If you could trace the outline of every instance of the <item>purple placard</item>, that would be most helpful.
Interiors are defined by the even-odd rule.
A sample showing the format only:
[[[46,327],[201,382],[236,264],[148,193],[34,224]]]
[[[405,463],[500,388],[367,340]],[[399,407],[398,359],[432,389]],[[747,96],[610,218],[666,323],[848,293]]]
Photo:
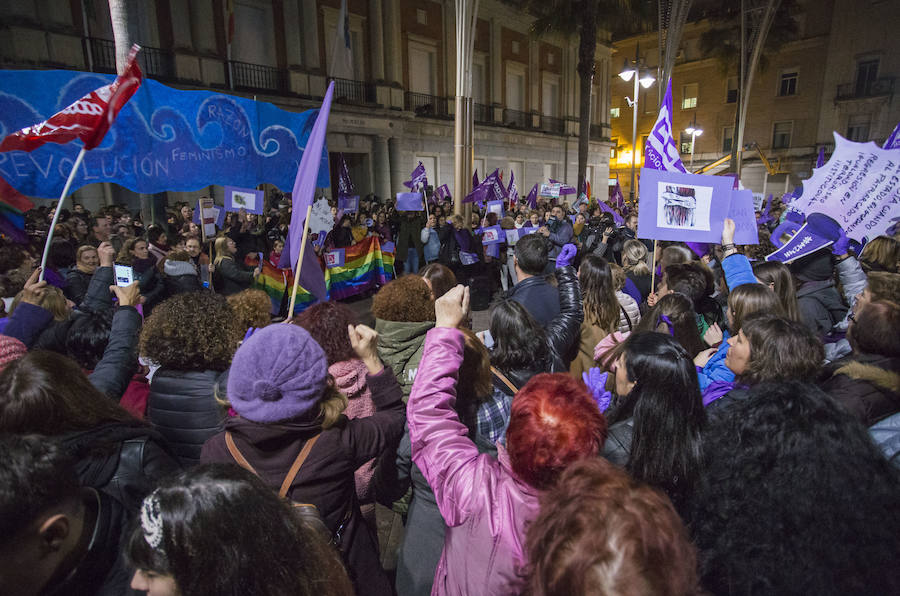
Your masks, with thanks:
[[[225,210],[234,212],[243,209],[248,213],[263,214],[264,210],[264,192],[261,190],[226,186],[224,187],[225,197]]]
[[[515,229],[511,229],[505,230],[506,241],[508,245],[513,246],[523,234],[521,229]]]
[[[733,182],[729,178],[642,168],[640,182],[640,204],[638,226],[638,238],[649,239],[717,243],[721,241],[722,225],[729,211]]]
[[[419,192],[402,192],[396,194],[396,211],[424,211],[423,195]]]
[[[381,244],[381,252],[386,253],[394,254],[396,249],[394,242],[387,241]]]
[[[460,258],[461,264],[465,266],[477,264],[479,261],[478,255],[476,253],[472,253],[464,251],[460,251]]]
[[[494,226],[486,227],[481,229],[482,237],[482,244],[484,245],[499,244],[505,241],[505,235],[499,224]]]
[[[338,201],[337,208],[345,213],[356,213],[359,209],[360,198],[357,194],[356,196],[339,196]]]
[[[733,190],[728,213],[728,218],[732,219],[735,223],[735,228],[734,243],[740,245],[759,245],[758,230],[755,214],[755,209],[753,193],[749,190]]]
[[[345,262],[345,249],[342,248],[324,252],[324,260],[327,268],[342,267]]]
[[[313,237],[311,241],[314,246],[319,247],[323,245],[327,236],[327,232],[322,231]]]
[[[523,227],[519,229],[520,234],[520,238],[522,236],[531,234],[536,233],[539,228],[537,227]]]
[[[504,215],[504,204],[502,200],[487,201],[486,211],[496,213],[501,219]]]
[[[811,230],[807,221],[792,238],[777,250],[766,256],[766,261],[780,261],[786,264],[810,254],[833,243],[833,241],[818,235]]]

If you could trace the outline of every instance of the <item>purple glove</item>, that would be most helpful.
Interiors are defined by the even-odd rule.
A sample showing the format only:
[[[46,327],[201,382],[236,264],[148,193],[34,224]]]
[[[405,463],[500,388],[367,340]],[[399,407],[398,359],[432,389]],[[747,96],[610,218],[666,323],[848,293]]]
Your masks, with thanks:
[[[565,244],[562,248],[556,260],[556,268],[560,268],[572,265],[576,255],[577,249],[574,244]]]
[[[839,237],[834,242],[831,248],[834,255],[839,256],[847,254],[850,245],[850,241],[845,232],[841,227]]]
[[[585,384],[589,389],[601,412],[605,412],[609,407],[612,397],[612,393],[605,388],[609,372],[601,372],[601,368],[593,367],[587,372],[582,372],[582,377]]]

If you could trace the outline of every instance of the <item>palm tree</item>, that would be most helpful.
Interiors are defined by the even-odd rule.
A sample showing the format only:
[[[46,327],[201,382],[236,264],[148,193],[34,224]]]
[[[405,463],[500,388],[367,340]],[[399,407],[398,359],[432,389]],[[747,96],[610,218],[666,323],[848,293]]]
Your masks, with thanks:
[[[537,36],[553,32],[568,35],[577,34],[579,39],[577,72],[580,80],[579,99],[578,188],[582,188],[585,180],[590,136],[591,93],[593,77],[595,72],[595,55],[598,37],[601,31],[610,34],[644,29],[651,21],[648,17],[653,4],[643,0],[523,0],[515,3],[521,5],[537,18],[532,25],[532,33]]]
[[[140,3],[135,0],[108,0],[115,45],[116,67],[118,74],[123,74],[130,49],[136,37],[138,9],[140,11]]]

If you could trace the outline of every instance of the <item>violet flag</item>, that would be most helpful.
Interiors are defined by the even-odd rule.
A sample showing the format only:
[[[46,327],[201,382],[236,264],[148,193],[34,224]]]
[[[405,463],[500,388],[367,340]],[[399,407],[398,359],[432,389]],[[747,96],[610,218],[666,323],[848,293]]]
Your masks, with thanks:
[[[671,120],[673,103],[670,78],[667,84],[667,90],[656,122],[647,140],[644,150],[644,167],[652,169],[669,171],[687,172],[681,160],[672,132],[672,124]]]
[[[624,208],[625,204],[624,197],[618,180],[617,178],[613,193],[613,198],[615,202],[615,206],[620,209]]]
[[[343,153],[339,153],[338,190],[338,197],[347,197],[355,195],[355,190],[349,174],[349,170],[344,157]]]
[[[319,300],[325,302],[328,298],[324,274],[314,249],[316,243],[324,243],[324,236],[309,235],[300,272],[299,285],[309,292]],[[293,235],[289,232],[277,267],[284,269],[293,268],[289,260],[292,252],[291,239]],[[296,241],[298,245],[296,252],[299,258],[299,243],[302,239],[302,235],[298,235]]]
[[[537,207],[537,202],[538,184],[536,183],[532,188],[526,198],[526,202],[531,210]]]
[[[883,146],[883,149],[900,149],[900,124],[899,122],[891,134],[886,140]]]
[[[443,184],[438,187],[434,192],[433,196],[439,201],[442,201],[452,196],[451,195],[447,184]]]
[[[288,233],[279,266],[283,268],[291,267],[299,278],[300,285],[321,300],[327,300],[327,295],[324,291],[324,274],[316,258],[314,267],[310,266],[312,261],[306,256],[312,254],[307,246],[303,264],[298,263],[307,210],[314,200],[317,179],[325,143],[327,126],[334,89],[333,80],[329,85],[301,158],[292,192],[292,215]],[[317,293],[318,289],[322,290],[321,295]]]
[[[411,179],[402,183],[403,185],[411,189],[415,189],[418,185],[427,186],[427,180],[425,168],[422,162],[420,160],[418,164],[411,174]]]
[[[510,201],[510,206],[514,206],[518,200],[518,190],[515,181],[514,175],[514,171],[511,169],[509,184],[507,190],[507,195]]]
[[[825,155],[824,157],[825,150],[825,146],[820,146],[818,154],[815,168],[820,168],[824,165],[825,161]]]

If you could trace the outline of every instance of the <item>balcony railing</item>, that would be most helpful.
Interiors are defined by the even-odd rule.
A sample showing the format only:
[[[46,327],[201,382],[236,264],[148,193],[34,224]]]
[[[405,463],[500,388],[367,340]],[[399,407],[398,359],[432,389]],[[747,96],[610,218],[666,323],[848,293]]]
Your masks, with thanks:
[[[541,130],[550,133],[560,135],[564,135],[566,131],[566,124],[564,119],[550,116],[542,115],[541,118]]]
[[[837,87],[836,100],[840,100],[859,99],[863,98],[893,95],[894,78],[885,77],[867,81],[857,81],[856,83],[842,84]]]
[[[590,124],[590,131],[589,136],[591,140],[601,140],[604,138],[603,133],[603,125],[597,124]]]
[[[447,98],[426,94],[411,92],[405,92],[405,109],[414,112],[417,116],[441,118],[445,118],[449,117]]]
[[[332,78],[335,84],[334,97],[336,101],[345,103],[360,104],[372,104],[376,103],[376,93],[374,84],[366,82],[339,78]]]
[[[532,128],[532,117],[530,113],[517,110],[507,109],[503,109],[503,124],[507,126],[518,128]]]
[[[233,78],[233,88],[238,89],[257,90],[284,93],[288,89],[286,73],[284,70],[269,66],[242,62],[232,61],[230,65],[230,71]]]
[[[474,122],[491,124],[494,120],[493,115],[493,108],[488,105],[477,103],[475,103],[473,107],[473,116]]]
[[[143,45],[138,56],[138,61],[145,76],[160,79],[175,79],[174,59],[171,52],[158,48]],[[90,45],[94,71],[116,73],[115,50],[115,42],[99,38],[88,38],[87,41]]]

